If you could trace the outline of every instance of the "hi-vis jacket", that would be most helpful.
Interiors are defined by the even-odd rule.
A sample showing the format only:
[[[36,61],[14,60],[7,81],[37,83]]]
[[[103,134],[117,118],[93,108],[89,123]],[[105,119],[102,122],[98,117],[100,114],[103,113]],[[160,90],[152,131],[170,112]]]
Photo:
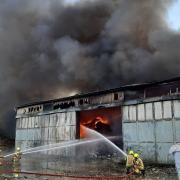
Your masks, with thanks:
[[[144,164],[142,160],[141,159],[141,158],[136,159],[138,160],[134,160],[134,164],[136,167],[137,168],[140,170],[144,170]]]
[[[133,155],[127,155],[126,163],[126,167],[132,167],[134,164],[134,159]]]

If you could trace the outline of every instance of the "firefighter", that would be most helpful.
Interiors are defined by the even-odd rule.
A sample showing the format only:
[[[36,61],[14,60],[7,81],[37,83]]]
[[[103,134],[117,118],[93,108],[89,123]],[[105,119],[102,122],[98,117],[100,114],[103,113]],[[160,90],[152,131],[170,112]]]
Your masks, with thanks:
[[[13,169],[15,172],[19,172],[21,168],[20,164],[21,154],[22,156],[21,149],[18,147],[17,146],[16,152],[13,157]],[[15,178],[19,177],[19,174],[18,173],[14,173],[14,177],[17,177]]]
[[[0,166],[3,165],[4,157],[2,154],[2,150],[0,148]]]
[[[134,173],[138,175],[141,175],[141,173],[144,177],[145,173],[144,164],[142,160],[139,156],[139,154],[135,153],[134,156]]]
[[[21,158],[22,153],[21,152],[20,148],[18,147],[17,146],[16,152],[13,157],[13,162],[15,163],[19,163]]]
[[[134,163],[134,152],[131,150],[130,150],[127,156],[126,161],[126,173],[128,174],[132,172],[133,171]]]

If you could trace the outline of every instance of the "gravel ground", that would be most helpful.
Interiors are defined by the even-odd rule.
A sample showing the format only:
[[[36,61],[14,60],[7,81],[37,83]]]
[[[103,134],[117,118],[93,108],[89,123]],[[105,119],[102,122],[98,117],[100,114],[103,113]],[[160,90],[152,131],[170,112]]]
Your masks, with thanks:
[[[27,159],[27,158],[21,160],[21,167],[17,167],[20,169],[18,170],[27,171],[40,172],[47,173],[51,173],[71,175],[84,176],[99,176],[120,175],[125,175],[125,166],[116,162],[112,159],[104,159],[106,160],[98,159],[100,160],[83,161],[79,162],[72,160],[68,162],[63,162],[65,161],[61,160],[54,161],[54,159],[53,159],[47,163],[47,159],[42,158],[44,159],[37,158],[33,159],[31,158]],[[129,179],[136,180],[142,180],[140,179],[149,180],[178,180],[175,168],[171,166],[153,166],[147,165],[146,168],[146,175],[144,178],[135,176],[129,178]],[[19,177],[17,177],[6,175],[0,175],[0,180],[20,179],[49,180],[54,180],[58,179],[63,180],[72,180],[72,178],[61,178],[49,177],[45,176],[19,175]],[[7,167],[2,167],[1,165],[1,170],[6,169],[11,170],[14,168],[10,165]],[[103,180],[107,180],[104,177]]]

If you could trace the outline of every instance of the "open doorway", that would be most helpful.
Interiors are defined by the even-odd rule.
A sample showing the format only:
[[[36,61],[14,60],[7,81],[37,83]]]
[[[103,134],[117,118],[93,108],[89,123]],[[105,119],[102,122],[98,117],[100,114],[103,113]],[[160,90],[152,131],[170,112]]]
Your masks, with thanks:
[[[79,131],[79,136],[81,139],[86,138],[87,135],[85,129],[80,127],[82,125],[89,128],[94,130],[98,132],[107,137],[110,137],[114,143],[120,147],[121,148],[123,147],[122,136],[122,118],[121,107],[114,107],[112,108],[104,108],[89,110],[80,111],[79,114],[79,126],[80,124]]]

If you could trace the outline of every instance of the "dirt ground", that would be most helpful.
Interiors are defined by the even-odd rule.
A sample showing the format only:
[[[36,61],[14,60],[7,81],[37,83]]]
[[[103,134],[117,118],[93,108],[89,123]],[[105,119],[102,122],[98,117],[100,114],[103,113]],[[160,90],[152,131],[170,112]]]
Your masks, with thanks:
[[[7,165],[1,166],[1,171],[12,170],[24,171],[33,172],[43,173],[60,174],[76,176],[124,176],[126,171],[125,169],[125,165],[117,162],[110,158],[108,159],[85,160],[81,161],[74,160],[64,161],[63,159],[59,159],[55,160],[54,158],[40,158],[38,157],[34,158],[29,157],[29,158],[21,158],[21,164],[15,167],[10,163]],[[137,180],[178,180],[176,171],[173,166],[163,166],[145,165],[146,173],[145,177],[132,176],[128,179]],[[9,175],[11,174],[1,174],[0,180],[21,179],[48,180],[71,180],[75,179],[78,180],[82,178],[75,178],[77,177],[72,178],[52,177],[36,175],[31,175],[15,174]],[[83,178],[85,179],[94,180],[93,178]],[[106,180],[106,177],[101,179]],[[120,179],[122,178],[118,178],[118,180]],[[17,176],[19,177],[14,177]],[[124,178],[127,179],[129,178]]]

